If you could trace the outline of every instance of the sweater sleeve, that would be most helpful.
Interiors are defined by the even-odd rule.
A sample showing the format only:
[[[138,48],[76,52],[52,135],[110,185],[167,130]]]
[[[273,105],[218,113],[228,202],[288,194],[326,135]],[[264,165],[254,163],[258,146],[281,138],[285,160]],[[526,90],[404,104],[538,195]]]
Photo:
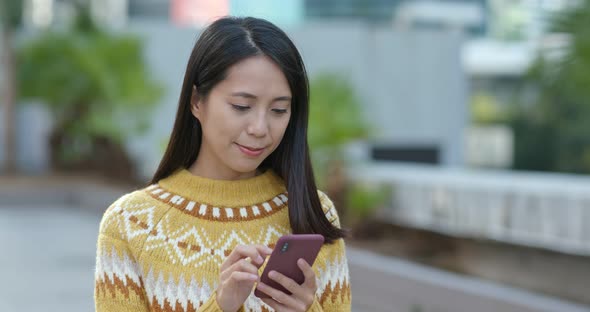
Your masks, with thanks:
[[[109,237],[104,234],[99,234],[97,259],[95,279],[95,308],[96,312],[118,311],[125,312],[132,312],[150,311],[150,305],[145,293],[143,280],[138,263],[132,254],[126,242],[115,238]],[[222,312],[222,309],[218,306],[214,292],[197,310],[197,312]],[[243,311],[242,307],[239,311]]]
[[[143,199],[132,193],[124,196],[113,203],[105,212],[100,224],[97,244],[94,299],[96,312],[119,311],[124,312],[175,311],[183,307],[177,304],[176,308],[172,308],[167,296],[170,289],[154,286],[155,280],[147,273],[143,274],[143,266],[141,262],[144,258],[139,255],[146,238],[140,234],[151,231],[149,225],[139,225],[139,228],[133,228],[132,221],[137,219],[138,212],[132,209],[141,209],[146,206]],[[182,311],[211,312],[223,312],[216,300],[216,293],[214,292],[199,303],[198,309],[196,305],[198,300],[194,302],[182,302],[187,305]],[[198,288],[190,290],[198,293]],[[147,285],[151,291],[145,290]],[[242,307],[237,311],[244,311]]]
[[[113,237],[108,236],[104,233],[100,233],[98,238],[95,280],[95,309],[97,312],[116,311],[149,311],[149,306],[143,286],[143,283],[138,264],[131,252],[127,242]]]
[[[338,239],[333,244],[324,246],[321,251],[313,267],[316,274],[318,284],[318,288],[314,302],[308,311],[314,312],[351,311],[351,297],[349,273],[345,250],[345,243],[343,239]],[[340,228],[340,221],[336,210],[332,202],[325,193],[319,192],[322,207],[327,218],[336,226]]]
[[[97,245],[95,276],[95,308],[96,312],[117,311],[149,311],[149,305],[145,291],[140,267],[127,236],[122,228],[124,211],[121,206],[133,196],[127,195],[122,197],[110,206],[105,212],[100,224]]]

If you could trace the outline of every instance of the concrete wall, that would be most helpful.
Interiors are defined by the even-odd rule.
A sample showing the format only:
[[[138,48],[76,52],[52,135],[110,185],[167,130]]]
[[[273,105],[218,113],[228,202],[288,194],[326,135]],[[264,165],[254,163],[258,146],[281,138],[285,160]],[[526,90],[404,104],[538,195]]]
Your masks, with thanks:
[[[460,64],[460,49],[463,37],[458,33],[438,31],[405,31],[388,28],[372,28],[360,25],[321,24],[323,25],[308,25],[291,33],[302,53],[311,76],[325,70],[341,71],[350,78],[363,102],[366,116],[376,129],[375,141],[384,144],[432,144],[440,147],[442,165],[463,165],[463,133],[468,123],[467,88],[467,81]]]
[[[590,196],[590,178],[585,176],[549,173],[535,173],[483,170],[449,169],[427,166],[410,166],[406,164],[371,164],[353,169],[353,178],[376,183],[383,183],[392,187],[393,193],[392,200],[388,208],[381,211],[383,218],[395,224],[434,231],[453,236],[498,241],[506,243],[547,249],[562,253],[583,256],[590,256]]]

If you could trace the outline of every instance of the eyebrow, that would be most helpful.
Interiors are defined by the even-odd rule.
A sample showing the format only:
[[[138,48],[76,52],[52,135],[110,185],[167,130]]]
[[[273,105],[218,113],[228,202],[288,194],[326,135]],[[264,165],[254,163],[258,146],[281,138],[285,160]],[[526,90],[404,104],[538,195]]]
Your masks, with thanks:
[[[257,96],[254,95],[246,92],[235,92],[230,94],[233,96],[244,97],[244,98],[253,99],[257,99]],[[273,102],[278,101],[291,101],[292,98],[289,96],[281,96],[273,99]]]

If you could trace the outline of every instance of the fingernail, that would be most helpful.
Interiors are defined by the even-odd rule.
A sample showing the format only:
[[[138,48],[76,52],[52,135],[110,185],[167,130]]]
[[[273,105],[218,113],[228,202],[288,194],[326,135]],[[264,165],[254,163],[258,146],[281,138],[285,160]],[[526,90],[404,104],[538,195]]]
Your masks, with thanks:
[[[256,275],[251,274],[250,277],[251,280],[257,280],[258,278],[258,276]]]
[[[264,260],[260,255],[258,255],[257,260],[258,263],[261,264],[265,261]]]
[[[272,253],[273,249],[272,249],[268,247],[266,247],[266,249],[268,253]]]
[[[269,271],[269,277],[274,279],[275,277],[276,279],[276,275],[277,275],[275,271],[271,271],[270,273]]]

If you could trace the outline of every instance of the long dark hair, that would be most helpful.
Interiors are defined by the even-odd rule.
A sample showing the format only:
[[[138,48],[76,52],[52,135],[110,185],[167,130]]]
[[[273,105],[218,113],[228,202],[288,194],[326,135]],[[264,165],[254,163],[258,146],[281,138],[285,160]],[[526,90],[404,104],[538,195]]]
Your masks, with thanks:
[[[310,233],[322,234],[328,243],[345,236],[346,232],[329,222],[323,212],[319,198],[310,159],[307,137],[309,106],[309,86],[306,71],[301,57],[296,47],[286,34],[276,26],[266,20],[249,17],[242,18],[232,17],[225,17],[216,21],[206,28],[193,48],[187,67],[180,96],[177,114],[170,140],[162,160],[151,182],[156,183],[160,180],[169,176],[178,169],[190,167],[196,159],[200,148],[202,131],[199,121],[192,114],[190,109],[193,86],[197,88],[199,97],[207,98],[212,88],[226,77],[227,71],[231,66],[248,57],[259,55],[264,55],[272,59],[281,69],[289,84],[292,95],[292,114],[283,138],[278,147],[261,164],[261,168],[270,168],[285,181],[289,200],[289,215],[292,232],[297,234]]]

